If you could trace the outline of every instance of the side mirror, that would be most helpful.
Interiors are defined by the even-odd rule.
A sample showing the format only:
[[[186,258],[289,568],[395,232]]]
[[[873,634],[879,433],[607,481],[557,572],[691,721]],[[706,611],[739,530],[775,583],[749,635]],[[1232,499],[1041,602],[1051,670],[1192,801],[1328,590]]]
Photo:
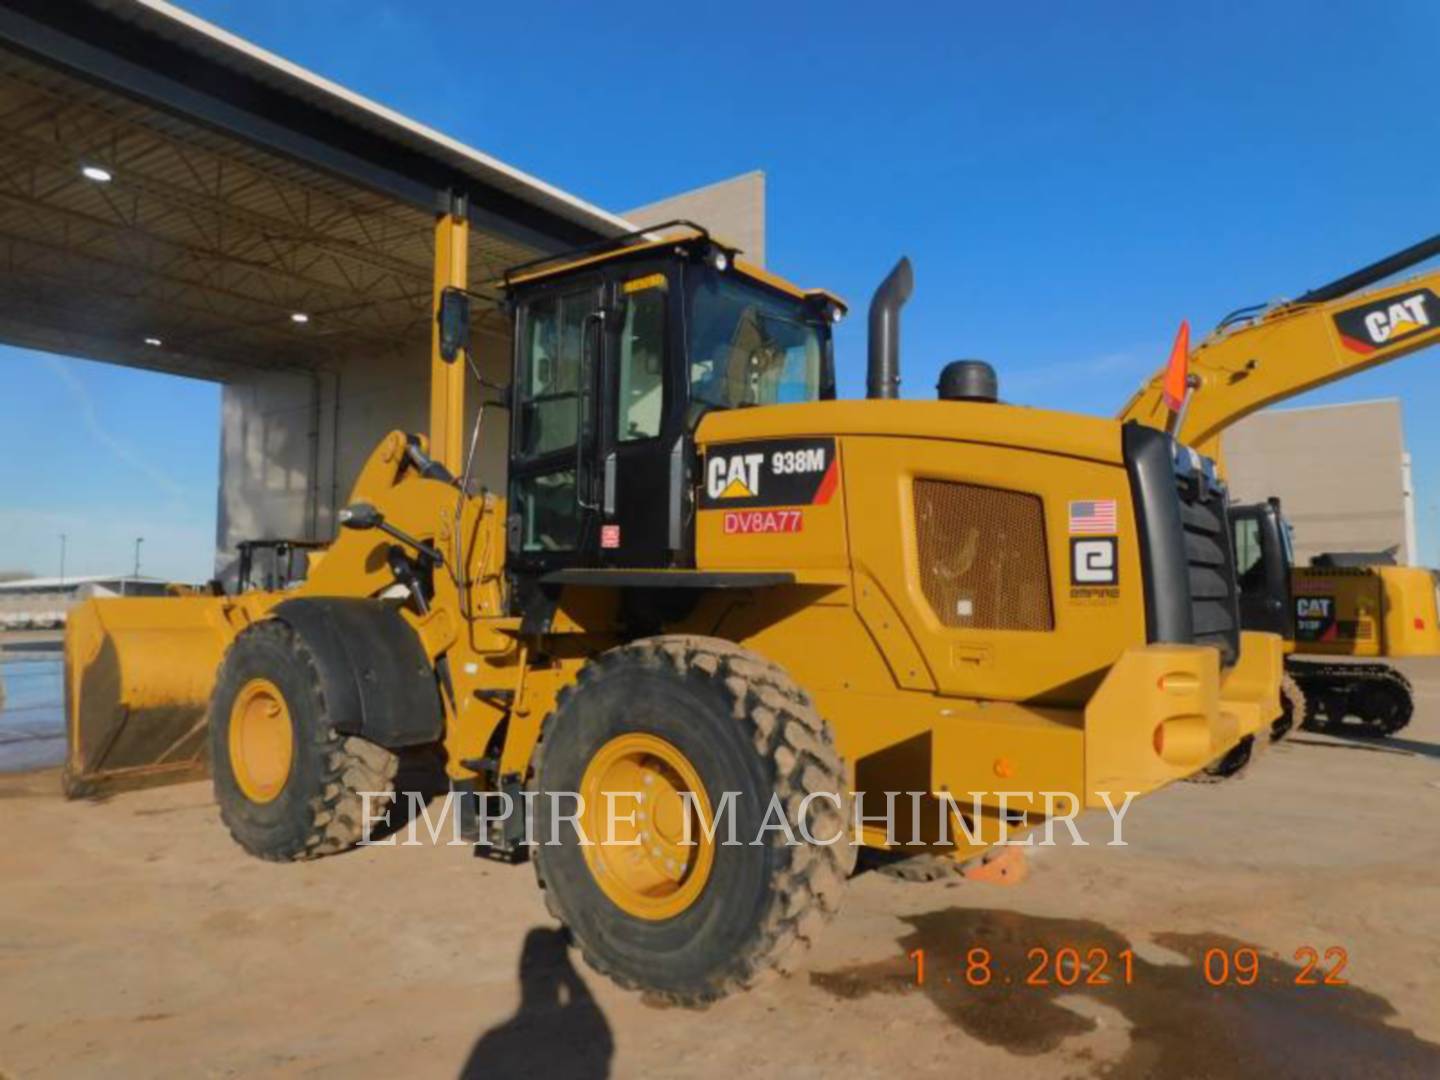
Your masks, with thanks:
[[[467,345],[470,334],[470,298],[465,292],[453,288],[447,288],[442,292],[437,317],[439,328],[439,347],[441,358],[448,363],[453,363]]]
[[[365,530],[375,528],[381,525],[384,519],[382,514],[373,505],[366,503],[356,503],[342,509],[339,513],[338,518],[341,525],[349,529]]]

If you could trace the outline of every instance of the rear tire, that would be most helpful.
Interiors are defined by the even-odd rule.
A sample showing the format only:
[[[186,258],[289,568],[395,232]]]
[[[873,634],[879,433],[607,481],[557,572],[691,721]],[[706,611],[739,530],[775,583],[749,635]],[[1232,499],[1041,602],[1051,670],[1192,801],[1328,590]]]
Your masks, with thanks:
[[[272,618],[253,625],[237,636],[222,661],[210,705],[209,728],[214,787],[222,818],[234,839],[251,855],[275,861],[305,860],[349,849],[363,838],[367,812],[371,822],[384,818],[392,801],[398,760],[392,752],[366,740],[336,732],[321,689],[317,663],[302,639],[286,623]],[[257,724],[246,720],[247,712],[258,714],[263,728],[251,740],[273,745],[266,764],[247,764],[244,757],[247,735],[237,727]],[[287,726],[289,737],[288,769],[282,743]],[[367,807],[362,793],[373,793]]]
[[[770,970],[792,970],[837,910],[856,855],[848,834],[850,798],[844,765],[810,698],[777,666],[724,640],[671,634],[609,650],[585,666],[545,721],[531,782],[537,790],[534,864],[550,910],[570,931],[590,966],[625,987],[643,990],[677,1004],[698,1005],[752,985]],[[683,856],[692,862],[674,884],[664,882],[632,902],[625,890],[621,852],[586,855],[572,826],[560,829],[548,792],[581,792],[596,767],[630,745],[654,747],[671,762],[670,776],[692,775],[711,807],[711,826],[715,828],[725,792],[737,792],[728,810],[739,845],[727,846],[728,822],[722,820],[706,855],[704,835],[691,832],[698,844]],[[792,847],[778,828],[759,834],[774,797],[799,843]],[[800,831],[802,799],[816,794],[804,811],[805,824],[818,842],[840,835],[835,844],[809,843]],[[617,813],[624,815],[629,801],[616,797]],[[683,892],[703,872],[698,892]],[[662,834],[658,811],[654,816],[656,839]]]

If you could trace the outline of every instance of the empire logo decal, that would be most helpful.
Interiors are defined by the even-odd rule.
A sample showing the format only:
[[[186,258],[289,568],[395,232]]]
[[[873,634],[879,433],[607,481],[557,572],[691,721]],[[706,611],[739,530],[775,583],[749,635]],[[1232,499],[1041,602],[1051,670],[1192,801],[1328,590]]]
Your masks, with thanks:
[[[1338,313],[1333,317],[1344,348],[1363,355],[1385,346],[1394,345],[1431,329],[1435,318],[1440,316],[1440,300],[1431,289],[1421,289],[1413,293],[1376,301]]]
[[[1118,539],[1112,536],[1102,537],[1071,538],[1071,585],[1070,596],[1072,600],[1118,600]]]
[[[838,485],[839,467],[834,438],[772,440],[714,445],[707,448],[703,472],[704,481],[700,494],[700,509],[754,509],[770,507],[820,505],[828,503]],[[798,516],[794,527],[764,528],[732,528],[727,514],[726,532],[799,532]]]

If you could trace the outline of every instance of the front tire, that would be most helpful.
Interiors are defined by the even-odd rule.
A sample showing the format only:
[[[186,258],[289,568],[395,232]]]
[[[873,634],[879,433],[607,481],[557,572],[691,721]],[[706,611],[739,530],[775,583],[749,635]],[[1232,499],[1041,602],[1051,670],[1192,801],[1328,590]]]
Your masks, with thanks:
[[[234,640],[222,662],[211,701],[209,723],[214,789],[222,819],[233,837],[249,854],[275,861],[304,860],[348,849],[363,839],[367,813],[371,822],[384,817],[391,803],[398,760],[392,752],[363,739],[336,732],[321,689],[318,665],[302,639],[284,622],[272,618],[249,627]]]
[[[837,909],[856,855],[847,832],[850,798],[843,764],[810,698],[777,666],[724,640],[673,635],[646,639],[611,650],[587,664],[547,718],[535,760],[535,868],[551,912],[569,928],[589,965],[622,985],[686,1005],[701,1004],[749,986],[772,969],[792,970]],[[575,830],[561,821],[553,793],[612,791],[618,823],[609,845],[590,798],[580,819],[595,848],[582,847]],[[652,812],[627,825],[631,791],[659,793],[637,805]],[[791,847],[771,808],[778,806],[798,843]],[[711,843],[695,819],[697,805],[716,832]],[[694,846],[676,842],[688,815]],[[695,805],[686,808],[683,791],[692,791]],[[727,845],[732,820],[738,845]]]

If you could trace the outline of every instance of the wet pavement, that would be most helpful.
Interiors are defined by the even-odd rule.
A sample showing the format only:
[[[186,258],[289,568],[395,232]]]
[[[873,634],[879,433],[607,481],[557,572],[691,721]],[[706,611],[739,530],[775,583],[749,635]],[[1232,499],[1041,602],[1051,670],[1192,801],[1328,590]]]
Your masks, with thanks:
[[[0,731],[0,772],[16,772],[56,765],[63,761],[65,750],[62,671],[64,662],[57,650],[39,650],[30,652],[6,653],[0,657]]]

